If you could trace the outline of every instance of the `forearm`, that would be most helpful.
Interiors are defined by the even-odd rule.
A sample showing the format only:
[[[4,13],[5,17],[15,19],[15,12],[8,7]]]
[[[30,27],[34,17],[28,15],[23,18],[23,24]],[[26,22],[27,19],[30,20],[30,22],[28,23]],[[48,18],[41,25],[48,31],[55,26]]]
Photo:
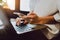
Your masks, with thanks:
[[[42,24],[51,24],[56,22],[53,16],[45,16],[47,17],[43,17],[39,18],[39,22],[37,23]]]

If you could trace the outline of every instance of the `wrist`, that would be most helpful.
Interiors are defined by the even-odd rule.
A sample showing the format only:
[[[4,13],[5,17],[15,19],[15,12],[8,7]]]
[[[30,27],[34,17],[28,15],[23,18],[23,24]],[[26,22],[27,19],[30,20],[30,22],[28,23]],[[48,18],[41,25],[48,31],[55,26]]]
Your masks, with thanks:
[[[38,20],[38,24],[45,24],[49,23],[49,20],[47,18],[39,17]]]
[[[40,17],[39,16],[35,22],[37,24],[41,24],[41,20],[44,19]]]

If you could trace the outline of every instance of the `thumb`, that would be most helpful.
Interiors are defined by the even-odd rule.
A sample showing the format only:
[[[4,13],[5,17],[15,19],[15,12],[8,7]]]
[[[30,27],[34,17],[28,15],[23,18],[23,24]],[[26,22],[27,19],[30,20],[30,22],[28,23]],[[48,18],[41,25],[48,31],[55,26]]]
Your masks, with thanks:
[[[33,13],[35,11],[30,11],[30,13]]]
[[[35,15],[34,11],[30,11],[28,15]]]

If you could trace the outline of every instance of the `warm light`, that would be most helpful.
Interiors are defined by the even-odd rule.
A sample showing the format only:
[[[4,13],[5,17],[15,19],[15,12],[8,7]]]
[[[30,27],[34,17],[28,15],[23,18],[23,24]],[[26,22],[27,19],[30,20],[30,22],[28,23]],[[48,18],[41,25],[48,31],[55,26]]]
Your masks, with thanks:
[[[5,2],[8,0],[1,0]]]
[[[11,10],[15,10],[15,0],[7,0],[7,4],[8,6]]]
[[[3,8],[9,9],[9,7],[7,6],[3,6]]]

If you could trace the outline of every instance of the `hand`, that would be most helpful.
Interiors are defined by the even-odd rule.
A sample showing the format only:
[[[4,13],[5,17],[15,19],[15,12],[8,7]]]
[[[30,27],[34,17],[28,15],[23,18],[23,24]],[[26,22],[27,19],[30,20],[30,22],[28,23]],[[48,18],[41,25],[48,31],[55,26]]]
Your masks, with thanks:
[[[27,21],[22,18],[16,18],[16,25],[20,26],[19,25],[21,24],[21,20],[24,20],[24,22],[25,26],[28,22]]]
[[[39,17],[35,14],[37,13],[31,12],[25,17],[28,19],[30,19],[30,23],[33,24],[37,23],[39,21]]]
[[[25,20],[24,24],[28,24],[28,20],[30,20],[30,22],[32,24],[36,23],[38,20],[37,19],[38,19],[38,16],[36,15],[36,13],[30,12],[27,16],[26,15],[22,16],[22,18],[16,18],[16,25],[18,25],[19,27],[21,20]],[[26,19],[26,20],[25,19]]]

